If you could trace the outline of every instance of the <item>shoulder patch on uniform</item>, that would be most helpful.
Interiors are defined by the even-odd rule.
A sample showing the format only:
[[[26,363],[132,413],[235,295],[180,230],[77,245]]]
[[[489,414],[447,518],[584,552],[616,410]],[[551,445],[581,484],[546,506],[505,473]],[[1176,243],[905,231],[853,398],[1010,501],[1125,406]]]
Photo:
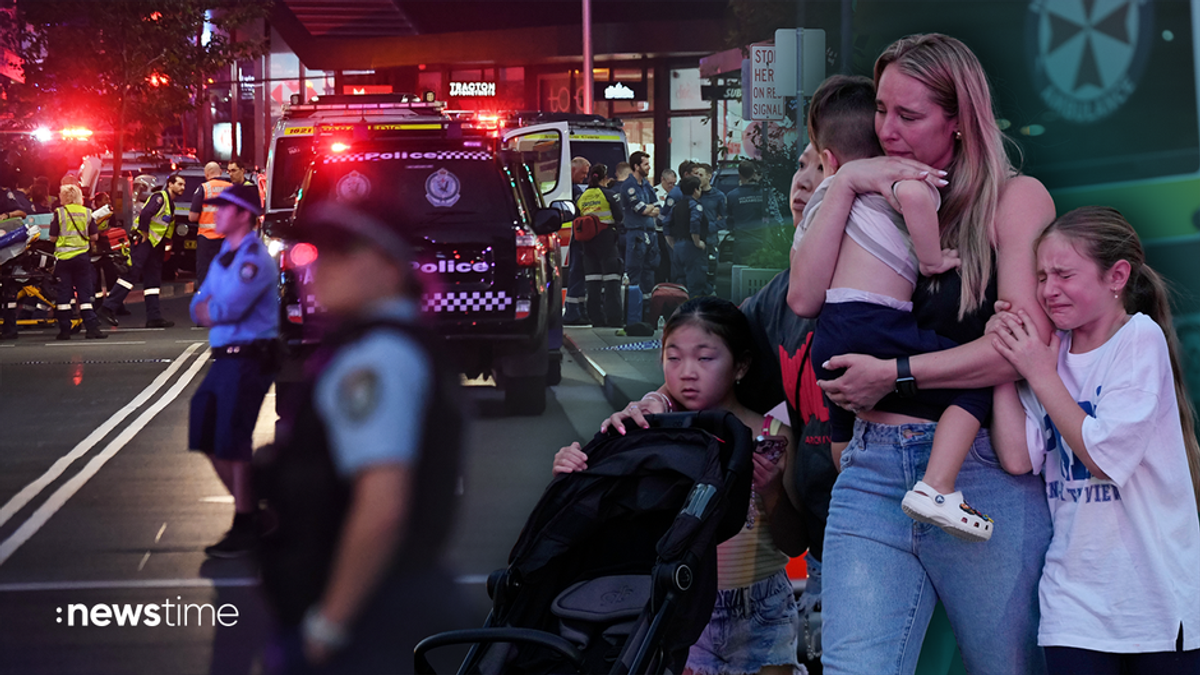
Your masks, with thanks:
[[[240,267],[239,274],[242,280],[248,282],[254,279],[258,272],[258,266],[251,262],[246,262]]]
[[[361,421],[370,416],[377,406],[379,401],[379,377],[373,369],[367,368],[361,368],[350,372],[343,376],[337,386],[338,392],[338,405],[342,413],[349,419],[353,421]]]
[[[636,189],[632,186],[628,188],[628,192],[631,196],[636,195]]]

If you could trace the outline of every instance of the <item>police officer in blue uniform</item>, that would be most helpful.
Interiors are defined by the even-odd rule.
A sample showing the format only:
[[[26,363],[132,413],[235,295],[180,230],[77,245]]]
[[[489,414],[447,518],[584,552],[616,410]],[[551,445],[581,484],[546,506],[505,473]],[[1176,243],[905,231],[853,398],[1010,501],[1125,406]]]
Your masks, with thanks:
[[[421,286],[412,269],[410,249],[403,227],[386,204],[373,209],[330,202],[297,212],[297,227],[318,250],[315,277],[316,296],[336,323],[309,364],[311,372],[306,407],[280,439],[276,459],[258,473],[265,501],[277,520],[279,529],[264,538],[260,556],[264,589],[280,625],[267,663],[269,671],[284,673],[411,672],[413,647],[418,640],[441,629],[460,627],[463,606],[451,574],[440,564],[454,519],[464,421],[456,375],[441,355],[440,339],[420,324]]]
[[[204,550],[211,557],[230,558],[248,554],[257,543],[257,504],[251,485],[252,436],[262,402],[273,381],[278,320],[277,267],[253,229],[261,210],[257,190],[251,186],[232,186],[207,202],[218,206],[215,228],[225,239],[191,305],[191,315],[196,324],[209,327],[209,340],[215,361],[192,399],[189,424],[189,448],[208,454],[216,472],[234,498],[235,512],[232,526],[221,541]]]

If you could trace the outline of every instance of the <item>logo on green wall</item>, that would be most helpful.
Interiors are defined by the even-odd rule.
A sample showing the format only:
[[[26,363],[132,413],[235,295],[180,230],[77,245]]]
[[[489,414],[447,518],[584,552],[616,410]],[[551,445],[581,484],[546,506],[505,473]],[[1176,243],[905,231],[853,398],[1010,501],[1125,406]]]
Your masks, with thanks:
[[[1027,49],[1032,54],[1034,84],[1044,102],[1065,119],[1080,123],[1094,122],[1109,116],[1123,105],[1135,92],[1151,49],[1153,17],[1151,0],[1032,0],[1027,21]]]

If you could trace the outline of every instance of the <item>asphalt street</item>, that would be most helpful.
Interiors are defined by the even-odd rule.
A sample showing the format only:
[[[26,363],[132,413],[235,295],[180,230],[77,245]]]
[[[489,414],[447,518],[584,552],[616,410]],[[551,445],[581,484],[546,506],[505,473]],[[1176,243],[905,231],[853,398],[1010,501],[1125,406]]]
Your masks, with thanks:
[[[164,300],[165,313],[177,326],[153,330],[131,327],[145,322],[139,305],[105,341],[54,341],[55,328],[25,329],[17,341],[0,343],[0,673],[42,674],[211,673],[238,675],[259,672],[271,621],[259,597],[256,571],[250,561],[207,560],[202,549],[217,540],[228,526],[233,504],[204,457],[186,450],[188,402],[208,367],[206,333],[186,319],[186,296]],[[478,600],[476,613],[463,617],[463,627],[481,626],[488,605],[484,585],[487,574],[503,565],[525,519],[549,479],[551,457],[560,445],[592,435],[611,408],[594,380],[567,356],[561,385],[553,387],[544,416],[503,417],[501,393],[486,384],[468,383],[474,418],[470,428],[460,516],[449,559],[470,597]],[[273,399],[269,396],[260,415],[255,444],[269,443],[273,436]]]

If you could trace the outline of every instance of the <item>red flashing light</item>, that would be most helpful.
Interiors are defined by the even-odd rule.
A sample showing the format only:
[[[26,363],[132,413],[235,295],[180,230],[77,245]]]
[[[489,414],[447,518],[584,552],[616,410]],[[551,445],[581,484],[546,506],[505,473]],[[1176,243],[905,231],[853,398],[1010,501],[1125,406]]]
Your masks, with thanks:
[[[303,267],[311,264],[318,258],[318,250],[313,244],[303,242],[295,245],[291,250],[290,257],[292,264],[298,267]]]
[[[169,79],[165,74],[157,73],[151,73],[146,79],[150,86],[154,87],[165,86],[169,85]]]

